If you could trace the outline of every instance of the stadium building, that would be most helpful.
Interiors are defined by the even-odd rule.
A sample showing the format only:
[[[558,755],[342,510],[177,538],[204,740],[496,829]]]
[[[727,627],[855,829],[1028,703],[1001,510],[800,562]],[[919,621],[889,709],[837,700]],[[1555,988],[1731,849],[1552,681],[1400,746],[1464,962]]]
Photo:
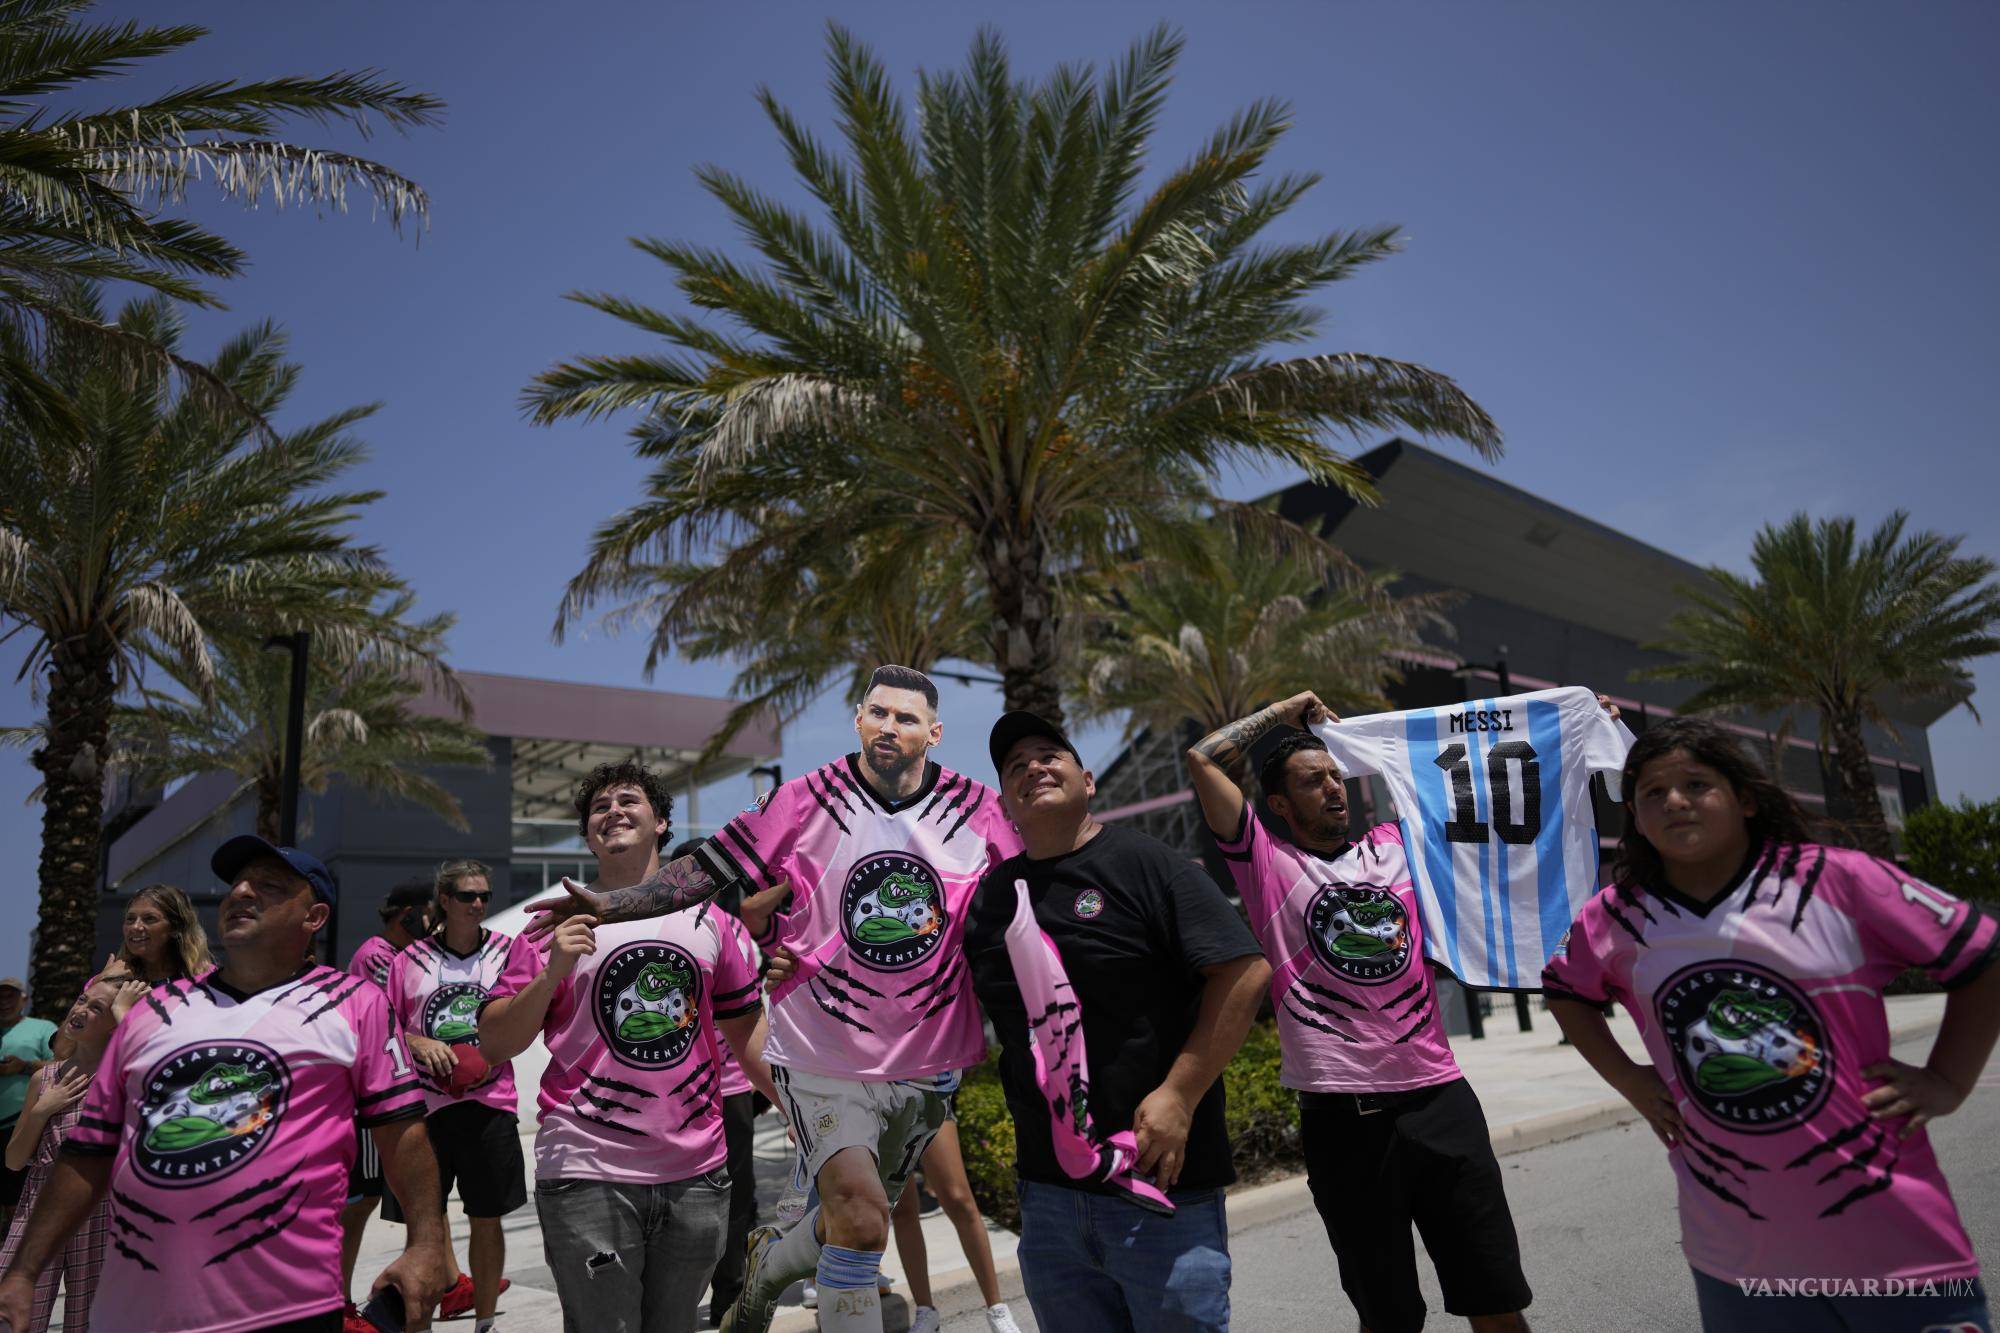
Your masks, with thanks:
[[[442,860],[472,856],[494,867],[495,911],[554,886],[564,874],[585,878],[595,865],[579,838],[569,803],[575,780],[600,763],[633,757],[665,776],[675,796],[674,838],[710,834],[733,810],[712,811],[707,822],[699,804],[699,787],[761,767],[774,779],[781,742],[776,720],[760,719],[742,730],[719,759],[694,770],[697,755],[734,706],[732,701],[653,690],[570,683],[461,671],[475,726],[487,734],[488,768],[437,768],[431,773],[461,804],[469,828],[460,832],[429,811],[403,801],[380,801],[338,782],[322,795],[300,793],[300,845],[326,862],[340,884],[334,956],[343,960],[380,925],[377,909],[394,883],[431,874]],[[255,794],[235,776],[211,772],[167,792],[114,789],[107,804],[108,851],[97,928],[99,956],[116,946],[125,896],[149,883],[163,881],[187,889],[212,932],[222,889],[208,868],[208,856],[225,838],[254,830]],[[431,695],[419,709],[443,714],[448,705]]]

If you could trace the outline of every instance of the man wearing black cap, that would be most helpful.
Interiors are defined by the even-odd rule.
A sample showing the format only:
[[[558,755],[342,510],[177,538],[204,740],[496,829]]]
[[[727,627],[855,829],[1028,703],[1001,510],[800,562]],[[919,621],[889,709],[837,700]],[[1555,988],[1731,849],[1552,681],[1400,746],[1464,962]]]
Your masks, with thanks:
[[[437,1167],[423,1127],[421,1090],[380,988],[309,960],[307,950],[329,916],[335,888],[327,868],[309,855],[244,835],[222,845],[210,865],[229,889],[219,907],[222,966],[154,989],[116,1031],[28,1225],[14,1264],[0,1280],[0,1326],[26,1330],[36,1276],[100,1199],[109,1194],[112,1241],[91,1313],[98,1327],[180,1331],[284,1328],[289,1333],[336,1333],[342,1325],[338,1213],[345,1193],[356,1121],[372,1129],[392,1186],[412,1205],[407,1247],[374,1285],[397,1290],[409,1315],[430,1308],[445,1284]]]
[[[1003,804],[1027,849],[990,870],[975,900],[965,940],[976,992],[1001,1042],[1000,1075],[1015,1124],[1022,1204],[1021,1268],[1028,1297],[1043,1328],[1225,1329],[1230,1268],[1222,1191],[1234,1178],[1219,1075],[1248,1032],[1271,972],[1244,922],[1200,866],[1137,830],[1099,824],[1088,811],[1095,784],[1061,730],[1033,713],[1010,712],[995,725],[990,742]],[[1049,1077],[1080,1042],[1084,1055],[1064,1077]]]

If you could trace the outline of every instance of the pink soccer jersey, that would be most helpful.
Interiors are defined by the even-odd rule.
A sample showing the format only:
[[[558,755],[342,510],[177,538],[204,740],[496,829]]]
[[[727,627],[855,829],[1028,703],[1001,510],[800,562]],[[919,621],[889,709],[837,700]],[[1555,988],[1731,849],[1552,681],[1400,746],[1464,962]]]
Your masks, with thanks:
[[[795,975],[772,990],[766,1056],[771,1063],[823,1076],[862,1081],[905,1080],[969,1068],[984,1059],[986,1042],[962,948],[966,910],[985,870],[1021,848],[990,787],[931,763],[924,783],[911,798],[885,803],[863,778],[854,754],[775,788],[760,804],[736,816],[698,851],[718,878],[740,878],[761,888],[789,878],[795,894],[791,912],[780,920],[780,940],[800,958]]]
[[[718,1040],[718,1050],[721,1063],[720,1093],[724,1098],[754,1091],[750,1079],[728,1042]],[[728,913],[717,911],[712,915],[716,925],[732,939],[745,958],[750,960],[755,971],[760,955],[747,928],[740,919]]]
[[[1442,1027],[1431,971],[1425,961],[1418,906],[1398,824],[1384,822],[1334,857],[1325,857],[1270,834],[1246,807],[1243,828],[1234,840],[1217,840],[1272,971],[1271,991],[1282,1051],[1281,1085],[1318,1092],[1402,1091],[1444,1083],[1462,1077]]]
[[[90,1319],[97,1329],[231,1333],[299,1320],[342,1307],[340,1213],[356,1148],[355,1128],[421,1116],[423,1099],[381,989],[359,978],[322,965],[252,996],[226,987],[215,971],[154,989],[115,1031],[63,1152],[115,1156],[109,1191],[111,1241]]]
[[[1920,966],[1947,988],[1972,980],[2000,951],[1995,922],[1966,903],[1861,852],[1800,844],[1766,850],[1736,887],[1707,905],[1673,892],[1607,887],[1588,901],[1543,977],[1548,995],[1594,1003],[1620,1001],[1633,1015],[1657,1071],[1672,1090],[1688,1131],[1670,1158],[1678,1183],[1684,1254],[1693,1268],[1724,1280],[1789,1277],[1935,1279],[1976,1276],[1979,1267],[1924,1129],[1899,1140],[1900,1123],[1871,1121],[1859,1099],[1876,1084],[1860,1071],[1891,1056],[1882,988],[1908,966]]]
[[[350,960],[347,970],[349,974],[367,979],[375,984],[386,988],[389,970],[398,952],[395,946],[380,934],[370,937],[359,946]]]
[[[391,1012],[399,1030],[406,1035],[412,1031],[449,1045],[477,1044],[479,1014],[506,967],[513,936],[483,929],[480,945],[464,957],[448,949],[440,935],[423,937],[395,956],[386,980]],[[514,1115],[517,1111],[517,1094],[511,1063],[504,1063],[468,1092],[455,1097],[420,1070],[427,1111],[432,1112],[468,1099]]]
[[[721,1038],[714,1023],[757,1008],[759,979],[754,965],[719,920],[727,915],[707,903],[697,909],[595,928],[596,952],[583,957],[557,988],[544,1021],[543,1034],[550,1058],[540,1086],[536,1179],[583,1178],[626,1184],[659,1184],[688,1179],[713,1169],[726,1159],[719,1087]],[[515,941],[492,998],[515,994],[543,970],[546,952],[524,938]]]

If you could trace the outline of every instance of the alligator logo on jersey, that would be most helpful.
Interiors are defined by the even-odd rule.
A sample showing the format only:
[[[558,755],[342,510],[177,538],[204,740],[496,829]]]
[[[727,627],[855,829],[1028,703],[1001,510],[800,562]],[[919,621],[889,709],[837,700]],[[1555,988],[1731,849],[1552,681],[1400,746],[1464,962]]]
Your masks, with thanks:
[[[1317,892],[1306,909],[1307,934],[1315,956],[1325,967],[1346,978],[1365,984],[1382,984],[1403,972],[1411,956],[1411,934],[1406,910],[1393,892],[1364,886],[1329,884]]]
[[[638,942],[615,951],[598,969],[595,984],[597,1025],[604,1040],[621,1062],[640,1068],[661,1069],[677,1064],[687,1055],[697,1035],[700,998],[700,974],[694,959],[677,947],[659,942]]]
[[[435,1040],[450,1045],[462,1044],[476,1040],[478,1033],[478,1016],[487,994],[484,988],[474,983],[460,982],[441,986],[429,996],[423,1007],[421,1018],[424,1031]]]
[[[1683,1089],[1712,1120],[1743,1133],[1772,1133],[1788,1128],[1817,1111],[1831,1090],[1834,1074],[1824,1026],[1805,996],[1791,982],[1765,969],[1737,962],[1718,962],[1685,969],[1665,982],[1654,999]]]
[[[268,1141],[287,1107],[290,1077],[281,1057],[265,1046],[244,1042],[217,1042],[184,1048],[162,1059],[144,1079],[140,1112],[144,1125],[131,1155],[134,1166],[152,1182],[169,1187],[199,1185],[231,1172],[255,1156]]]
[[[842,930],[852,954],[878,970],[899,971],[916,965],[931,955],[943,940],[947,917],[942,886],[934,870],[924,862],[902,853],[883,853],[863,859],[852,868],[842,898]]]

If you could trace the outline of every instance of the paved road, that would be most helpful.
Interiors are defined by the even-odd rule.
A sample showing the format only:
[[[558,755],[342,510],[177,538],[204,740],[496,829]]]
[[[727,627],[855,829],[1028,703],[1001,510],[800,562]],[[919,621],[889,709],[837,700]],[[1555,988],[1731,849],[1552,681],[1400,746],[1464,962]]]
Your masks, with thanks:
[[[1683,1333],[1698,1327],[1691,1280],[1679,1256],[1674,1188],[1666,1160],[1649,1131],[1640,1127],[1610,1130],[1501,1159],[1530,1281],[1538,1297],[1529,1314],[1536,1333]],[[1343,1294],[1318,1216],[1311,1212],[1234,1233],[1233,1326],[1251,1333],[1344,1333],[1359,1326]],[[2000,1260],[2000,1086],[2000,1057],[1985,1070],[1981,1088],[1962,1110],[1933,1127],[1933,1139],[1977,1252],[1990,1265]],[[1446,1316],[1426,1257],[1419,1260],[1434,1328],[1466,1327]],[[983,1333],[984,1318],[973,1314],[946,1323],[948,1333]],[[1929,1050],[1930,1037],[1896,1048],[1898,1058],[1919,1063]],[[1015,1307],[1024,1329],[1034,1327],[1022,1302]]]

